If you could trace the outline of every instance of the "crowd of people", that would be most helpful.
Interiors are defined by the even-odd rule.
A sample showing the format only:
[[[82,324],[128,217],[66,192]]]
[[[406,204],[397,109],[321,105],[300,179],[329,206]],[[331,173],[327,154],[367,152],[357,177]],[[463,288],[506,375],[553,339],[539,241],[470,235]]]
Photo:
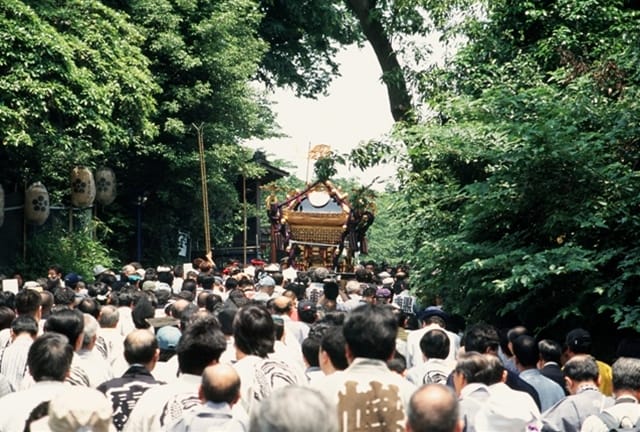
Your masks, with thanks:
[[[268,264],[256,259],[245,267],[233,261],[220,272],[210,259],[198,259],[186,274],[181,266],[144,267],[133,262],[116,271],[96,264],[91,282],[52,264],[46,278],[19,282],[18,292],[0,291],[0,432],[31,431],[220,431],[283,432],[419,431],[442,432],[588,431],[633,430],[640,427],[640,355],[630,343],[611,366],[591,355],[592,337],[586,329],[577,328],[558,339],[537,339],[522,325],[503,331],[483,322],[457,326],[440,305],[419,306],[410,289],[407,268],[376,268],[373,264],[357,266],[352,275],[338,277],[322,266],[298,272],[285,262]]]

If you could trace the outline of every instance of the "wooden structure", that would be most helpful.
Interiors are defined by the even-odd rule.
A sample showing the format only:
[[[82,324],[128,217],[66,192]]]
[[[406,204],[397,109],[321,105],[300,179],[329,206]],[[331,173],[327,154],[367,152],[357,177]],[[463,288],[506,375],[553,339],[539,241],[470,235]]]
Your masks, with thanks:
[[[353,267],[353,257],[356,252],[367,252],[365,232],[374,220],[372,208],[354,208],[347,199],[347,195],[327,180],[315,182],[302,191],[289,195],[285,201],[280,203],[271,195],[267,201],[269,218],[271,222],[271,262],[276,261],[278,252],[287,254],[290,264],[299,270],[305,270],[311,267],[321,266],[341,272],[351,271]]]
[[[246,179],[240,176],[235,185],[236,189],[244,208],[243,215],[244,230],[234,237],[230,247],[217,247],[214,252],[216,263],[222,269],[227,261],[236,260],[244,264],[254,258],[264,259],[269,254],[270,240],[270,233],[269,226],[265,224],[257,214],[258,209],[262,209],[264,204],[263,187],[276,180],[288,177],[289,173],[273,165],[268,161],[264,152],[257,150],[253,156],[253,162],[264,169],[264,174],[257,178]],[[200,256],[205,251],[195,251],[192,256]]]

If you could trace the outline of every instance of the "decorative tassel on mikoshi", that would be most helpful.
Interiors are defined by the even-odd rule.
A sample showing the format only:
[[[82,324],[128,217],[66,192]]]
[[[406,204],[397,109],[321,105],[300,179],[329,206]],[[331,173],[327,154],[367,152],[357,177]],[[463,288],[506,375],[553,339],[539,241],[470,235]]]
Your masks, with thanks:
[[[109,205],[116,199],[116,179],[115,174],[111,168],[102,167],[97,170],[95,175],[96,193],[96,201],[103,205]]]
[[[4,190],[1,184],[0,187],[0,228],[3,224],[4,220],[4,209],[5,203]]]
[[[83,208],[92,206],[96,195],[95,183],[92,172],[87,167],[76,167],[72,170],[71,177],[71,202],[74,207]]]
[[[24,213],[26,222],[31,224],[38,225],[44,224],[48,218],[50,210],[49,194],[43,183],[37,182],[31,185],[26,189],[25,194]]]

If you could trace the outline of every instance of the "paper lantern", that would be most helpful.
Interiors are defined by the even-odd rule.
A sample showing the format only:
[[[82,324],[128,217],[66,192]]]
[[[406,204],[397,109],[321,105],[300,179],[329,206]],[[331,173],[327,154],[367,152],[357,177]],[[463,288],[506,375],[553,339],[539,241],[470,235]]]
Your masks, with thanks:
[[[3,224],[4,220],[4,208],[5,200],[3,187],[0,184],[0,228]]]
[[[83,208],[92,206],[96,195],[96,192],[94,178],[92,173],[88,168],[82,167],[76,167],[72,170],[71,179],[71,201],[73,206],[76,207]]]
[[[26,222],[37,225],[41,225],[45,223],[49,215],[50,210],[49,195],[47,190],[43,184],[39,182],[36,182],[29,186],[25,192],[25,200],[24,209]]]
[[[95,178],[96,188],[96,201],[103,205],[109,205],[116,199],[116,179],[115,174],[112,169],[105,167],[101,167],[96,172]]]

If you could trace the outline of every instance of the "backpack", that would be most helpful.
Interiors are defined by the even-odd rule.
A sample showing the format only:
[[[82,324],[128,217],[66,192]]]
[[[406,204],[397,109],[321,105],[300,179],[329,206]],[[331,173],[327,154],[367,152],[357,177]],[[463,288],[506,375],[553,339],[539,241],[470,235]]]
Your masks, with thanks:
[[[630,428],[626,425],[632,422],[628,417],[624,417],[619,420],[611,414],[603,410],[598,416],[608,429],[609,432],[627,432],[640,431],[640,419],[634,424]],[[626,418],[627,422],[624,422]],[[623,422],[625,424],[623,427]]]

